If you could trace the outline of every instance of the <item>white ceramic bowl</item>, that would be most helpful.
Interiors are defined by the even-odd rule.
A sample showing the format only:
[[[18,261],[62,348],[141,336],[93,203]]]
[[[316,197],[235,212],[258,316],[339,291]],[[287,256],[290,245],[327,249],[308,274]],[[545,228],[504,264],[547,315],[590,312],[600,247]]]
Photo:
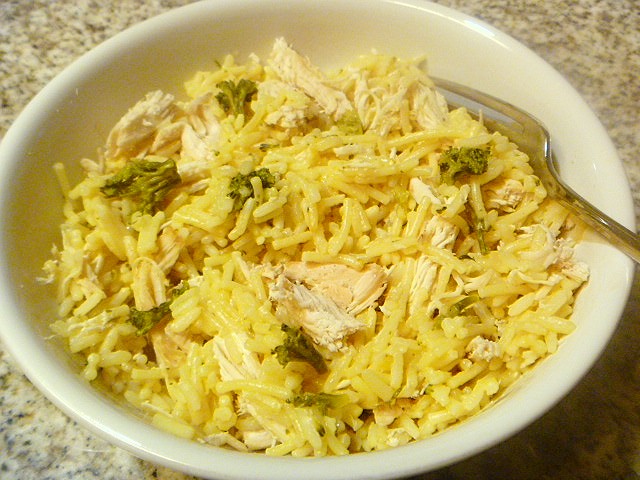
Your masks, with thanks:
[[[4,138],[0,151],[0,301],[2,339],[33,383],[62,410],[94,432],[142,458],[195,475],[223,479],[378,479],[405,476],[441,467],[492,446],[535,420],[569,391],[595,362],[616,326],[630,288],[633,266],[625,256],[595,239],[588,238],[579,253],[590,264],[592,275],[588,287],[581,292],[574,314],[578,329],[563,341],[559,351],[522,380],[506,397],[473,419],[432,438],[406,446],[380,452],[321,459],[269,458],[263,455],[240,453],[199,445],[159,431],[79,378],[79,369],[55,340],[49,340],[48,324],[55,316],[53,293],[35,280],[58,234],[61,200],[51,167],[54,162],[62,161],[78,174],[77,159],[94,153],[117,118],[147,92],[156,88],[180,93],[182,82],[198,69],[213,68],[215,59],[229,52],[243,57],[252,51],[265,56],[276,36],[284,36],[322,68],[338,65],[372,49],[401,56],[428,55],[430,73],[469,85],[505,99],[537,115],[550,129],[563,176],[577,191],[627,226],[633,225],[633,206],[622,166],[602,126],[578,95],[556,71],[512,38],[475,19],[439,6],[417,0],[393,1],[219,0],[192,4],[144,22],[112,38],[71,65],[30,103]]]

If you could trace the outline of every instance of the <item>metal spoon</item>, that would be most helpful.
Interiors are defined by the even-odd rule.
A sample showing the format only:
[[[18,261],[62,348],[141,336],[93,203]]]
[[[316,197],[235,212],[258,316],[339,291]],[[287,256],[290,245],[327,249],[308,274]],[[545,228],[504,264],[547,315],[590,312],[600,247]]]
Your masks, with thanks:
[[[465,107],[472,114],[481,115],[484,123],[489,130],[500,132],[507,137],[529,156],[531,166],[551,197],[560,203],[591,227],[614,246],[640,264],[640,236],[625,227],[592,205],[567,185],[560,177],[552,151],[549,133],[539,121],[526,112],[497,98],[451,81],[431,77],[437,88],[452,107]]]

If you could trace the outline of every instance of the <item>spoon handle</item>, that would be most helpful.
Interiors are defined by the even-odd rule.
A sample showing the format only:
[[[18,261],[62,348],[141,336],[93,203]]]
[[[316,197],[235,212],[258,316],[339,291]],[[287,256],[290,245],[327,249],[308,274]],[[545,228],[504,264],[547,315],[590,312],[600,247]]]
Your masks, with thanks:
[[[627,228],[595,207],[574,191],[556,176],[556,180],[560,187],[555,190],[554,198],[591,227],[614,246],[634,260],[636,263],[640,264],[640,236]]]

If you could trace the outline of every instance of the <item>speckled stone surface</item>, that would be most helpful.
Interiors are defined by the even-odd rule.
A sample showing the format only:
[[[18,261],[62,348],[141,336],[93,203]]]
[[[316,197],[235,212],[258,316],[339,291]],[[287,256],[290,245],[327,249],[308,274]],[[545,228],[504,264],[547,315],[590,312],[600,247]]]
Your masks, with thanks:
[[[631,479],[640,469],[640,281],[636,273],[633,290],[616,335],[593,370],[561,403],[524,431],[492,449],[463,462],[423,476],[420,480],[499,479]],[[444,4],[482,19],[522,41],[559,70],[582,95],[606,127],[626,167],[634,195],[636,210],[640,215],[640,2],[635,0],[439,0]],[[27,102],[53,77],[82,53],[131,25],[169,9],[189,2],[185,0],[65,0],[0,0],[0,139]],[[0,479],[152,479],[183,480],[191,477],[144,462],[94,436],[64,415],[36,390],[0,345]]]

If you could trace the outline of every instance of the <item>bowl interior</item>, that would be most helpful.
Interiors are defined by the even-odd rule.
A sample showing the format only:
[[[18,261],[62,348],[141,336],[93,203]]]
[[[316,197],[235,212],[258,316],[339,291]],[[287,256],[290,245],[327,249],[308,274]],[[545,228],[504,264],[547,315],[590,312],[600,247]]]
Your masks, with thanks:
[[[418,1],[293,1],[228,0],[196,3],[157,17],[116,36],[72,64],[35,98],[8,132],[0,148],[0,259],[4,267],[0,273],[0,308],[4,309],[2,339],[31,380],[58,406],[92,430],[144,458],[198,475],[220,478],[297,479],[299,467],[304,466],[306,478],[388,478],[408,475],[445,465],[493,445],[537,418],[568,392],[596,360],[616,326],[630,288],[633,266],[625,256],[594,238],[588,237],[578,254],[591,265],[591,281],[580,296],[574,315],[579,327],[561,346],[560,352],[543,363],[495,406],[473,419],[434,438],[385,452],[315,460],[275,459],[214,449],[175,438],[152,428],[80,379],[78,365],[51,336],[48,325],[55,317],[54,289],[36,281],[58,235],[62,199],[51,165],[65,162],[73,181],[79,177],[78,159],[93,155],[119,117],[147,92],[158,88],[179,95],[183,82],[198,70],[215,68],[215,61],[230,52],[242,59],[252,52],[265,57],[275,37],[283,36],[322,68],[332,68],[372,49],[399,56],[427,56],[429,72],[504,98],[538,116],[550,130],[564,177],[574,189],[625,225],[633,225],[633,207],[623,168],[602,126],[573,89],[555,70],[512,38],[479,21],[434,4]]]

